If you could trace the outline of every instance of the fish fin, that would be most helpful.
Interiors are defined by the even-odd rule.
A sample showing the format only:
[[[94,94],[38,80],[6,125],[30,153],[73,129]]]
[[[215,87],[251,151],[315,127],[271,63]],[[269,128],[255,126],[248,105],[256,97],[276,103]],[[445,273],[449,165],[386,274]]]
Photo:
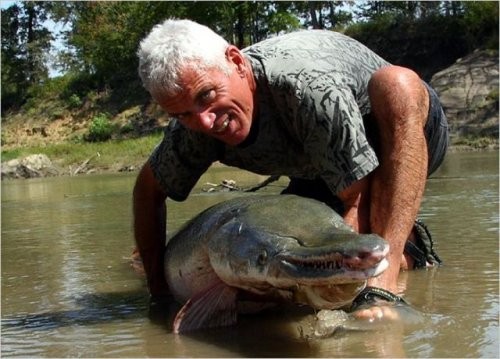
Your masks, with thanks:
[[[229,286],[221,281],[211,286],[189,299],[179,311],[174,319],[173,330],[176,334],[195,330],[203,328],[227,326],[235,324],[237,320],[237,308],[236,304],[238,289]]]

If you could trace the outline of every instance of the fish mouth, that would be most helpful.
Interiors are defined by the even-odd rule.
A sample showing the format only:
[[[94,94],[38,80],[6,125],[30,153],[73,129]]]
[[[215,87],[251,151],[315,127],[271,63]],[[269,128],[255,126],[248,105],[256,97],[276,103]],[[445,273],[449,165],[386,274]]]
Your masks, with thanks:
[[[388,262],[386,258],[390,247],[386,245],[374,249],[347,254],[339,252],[323,254],[281,254],[277,257],[279,264],[278,266],[282,276],[292,278],[298,283],[308,284],[339,283],[347,283],[355,281],[361,281],[381,274],[388,266]]]

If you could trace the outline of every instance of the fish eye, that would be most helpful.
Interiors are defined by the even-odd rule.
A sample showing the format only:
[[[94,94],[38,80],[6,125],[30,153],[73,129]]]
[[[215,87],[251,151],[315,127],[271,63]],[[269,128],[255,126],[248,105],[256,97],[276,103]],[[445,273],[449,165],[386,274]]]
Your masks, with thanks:
[[[259,265],[263,265],[266,264],[268,257],[267,251],[263,250],[262,251],[258,256],[257,258],[257,262]]]

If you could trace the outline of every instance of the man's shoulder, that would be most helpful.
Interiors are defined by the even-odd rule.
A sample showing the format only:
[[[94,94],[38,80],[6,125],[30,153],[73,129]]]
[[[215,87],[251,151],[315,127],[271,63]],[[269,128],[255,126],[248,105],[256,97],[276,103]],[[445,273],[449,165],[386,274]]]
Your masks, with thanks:
[[[249,58],[257,73],[267,78],[272,83],[274,79],[280,82],[292,73],[292,80],[297,78],[296,74],[315,77],[326,75],[340,81],[345,78],[369,78],[373,72],[379,68],[388,64],[385,60],[356,40],[340,33],[324,30],[304,30],[270,38],[255,44],[243,50],[244,54]]]
[[[309,40],[308,45],[312,45],[310,41],[312,39],[327,41],[357,41],[357,40],[338,32],[327,30],[298,30],[296,31],[290,32],[274,36],[271,36],[247,47],[243,49],[244,52],[259,48],[257,49],[268,47],[284,46]]]
[[[275,57],[282,57],[286,55],[293,57],[302,57],[303,52],[323,53],[321,52],[331,53],[357,51],[361,50],[368,52],[373,52],[356,40],[348,36],[341,33],[327,30],[301,30],[267,38],[264,40],[249,46],[242,50],[246,54],[250,56],[270,58]]]

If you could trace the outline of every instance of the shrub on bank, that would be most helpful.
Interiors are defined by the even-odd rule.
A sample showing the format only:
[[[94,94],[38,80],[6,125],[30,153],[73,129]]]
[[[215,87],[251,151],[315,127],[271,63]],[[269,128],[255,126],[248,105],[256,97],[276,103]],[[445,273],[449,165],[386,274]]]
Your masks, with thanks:
[[[106,141],[110,139],[113,133],[114,127],[111,122],[107,114],[100,113],[99,115],[95,116],[92,120],[88,130],[88,133],[84,136],[84,140],[88,142],[102,142]]]

